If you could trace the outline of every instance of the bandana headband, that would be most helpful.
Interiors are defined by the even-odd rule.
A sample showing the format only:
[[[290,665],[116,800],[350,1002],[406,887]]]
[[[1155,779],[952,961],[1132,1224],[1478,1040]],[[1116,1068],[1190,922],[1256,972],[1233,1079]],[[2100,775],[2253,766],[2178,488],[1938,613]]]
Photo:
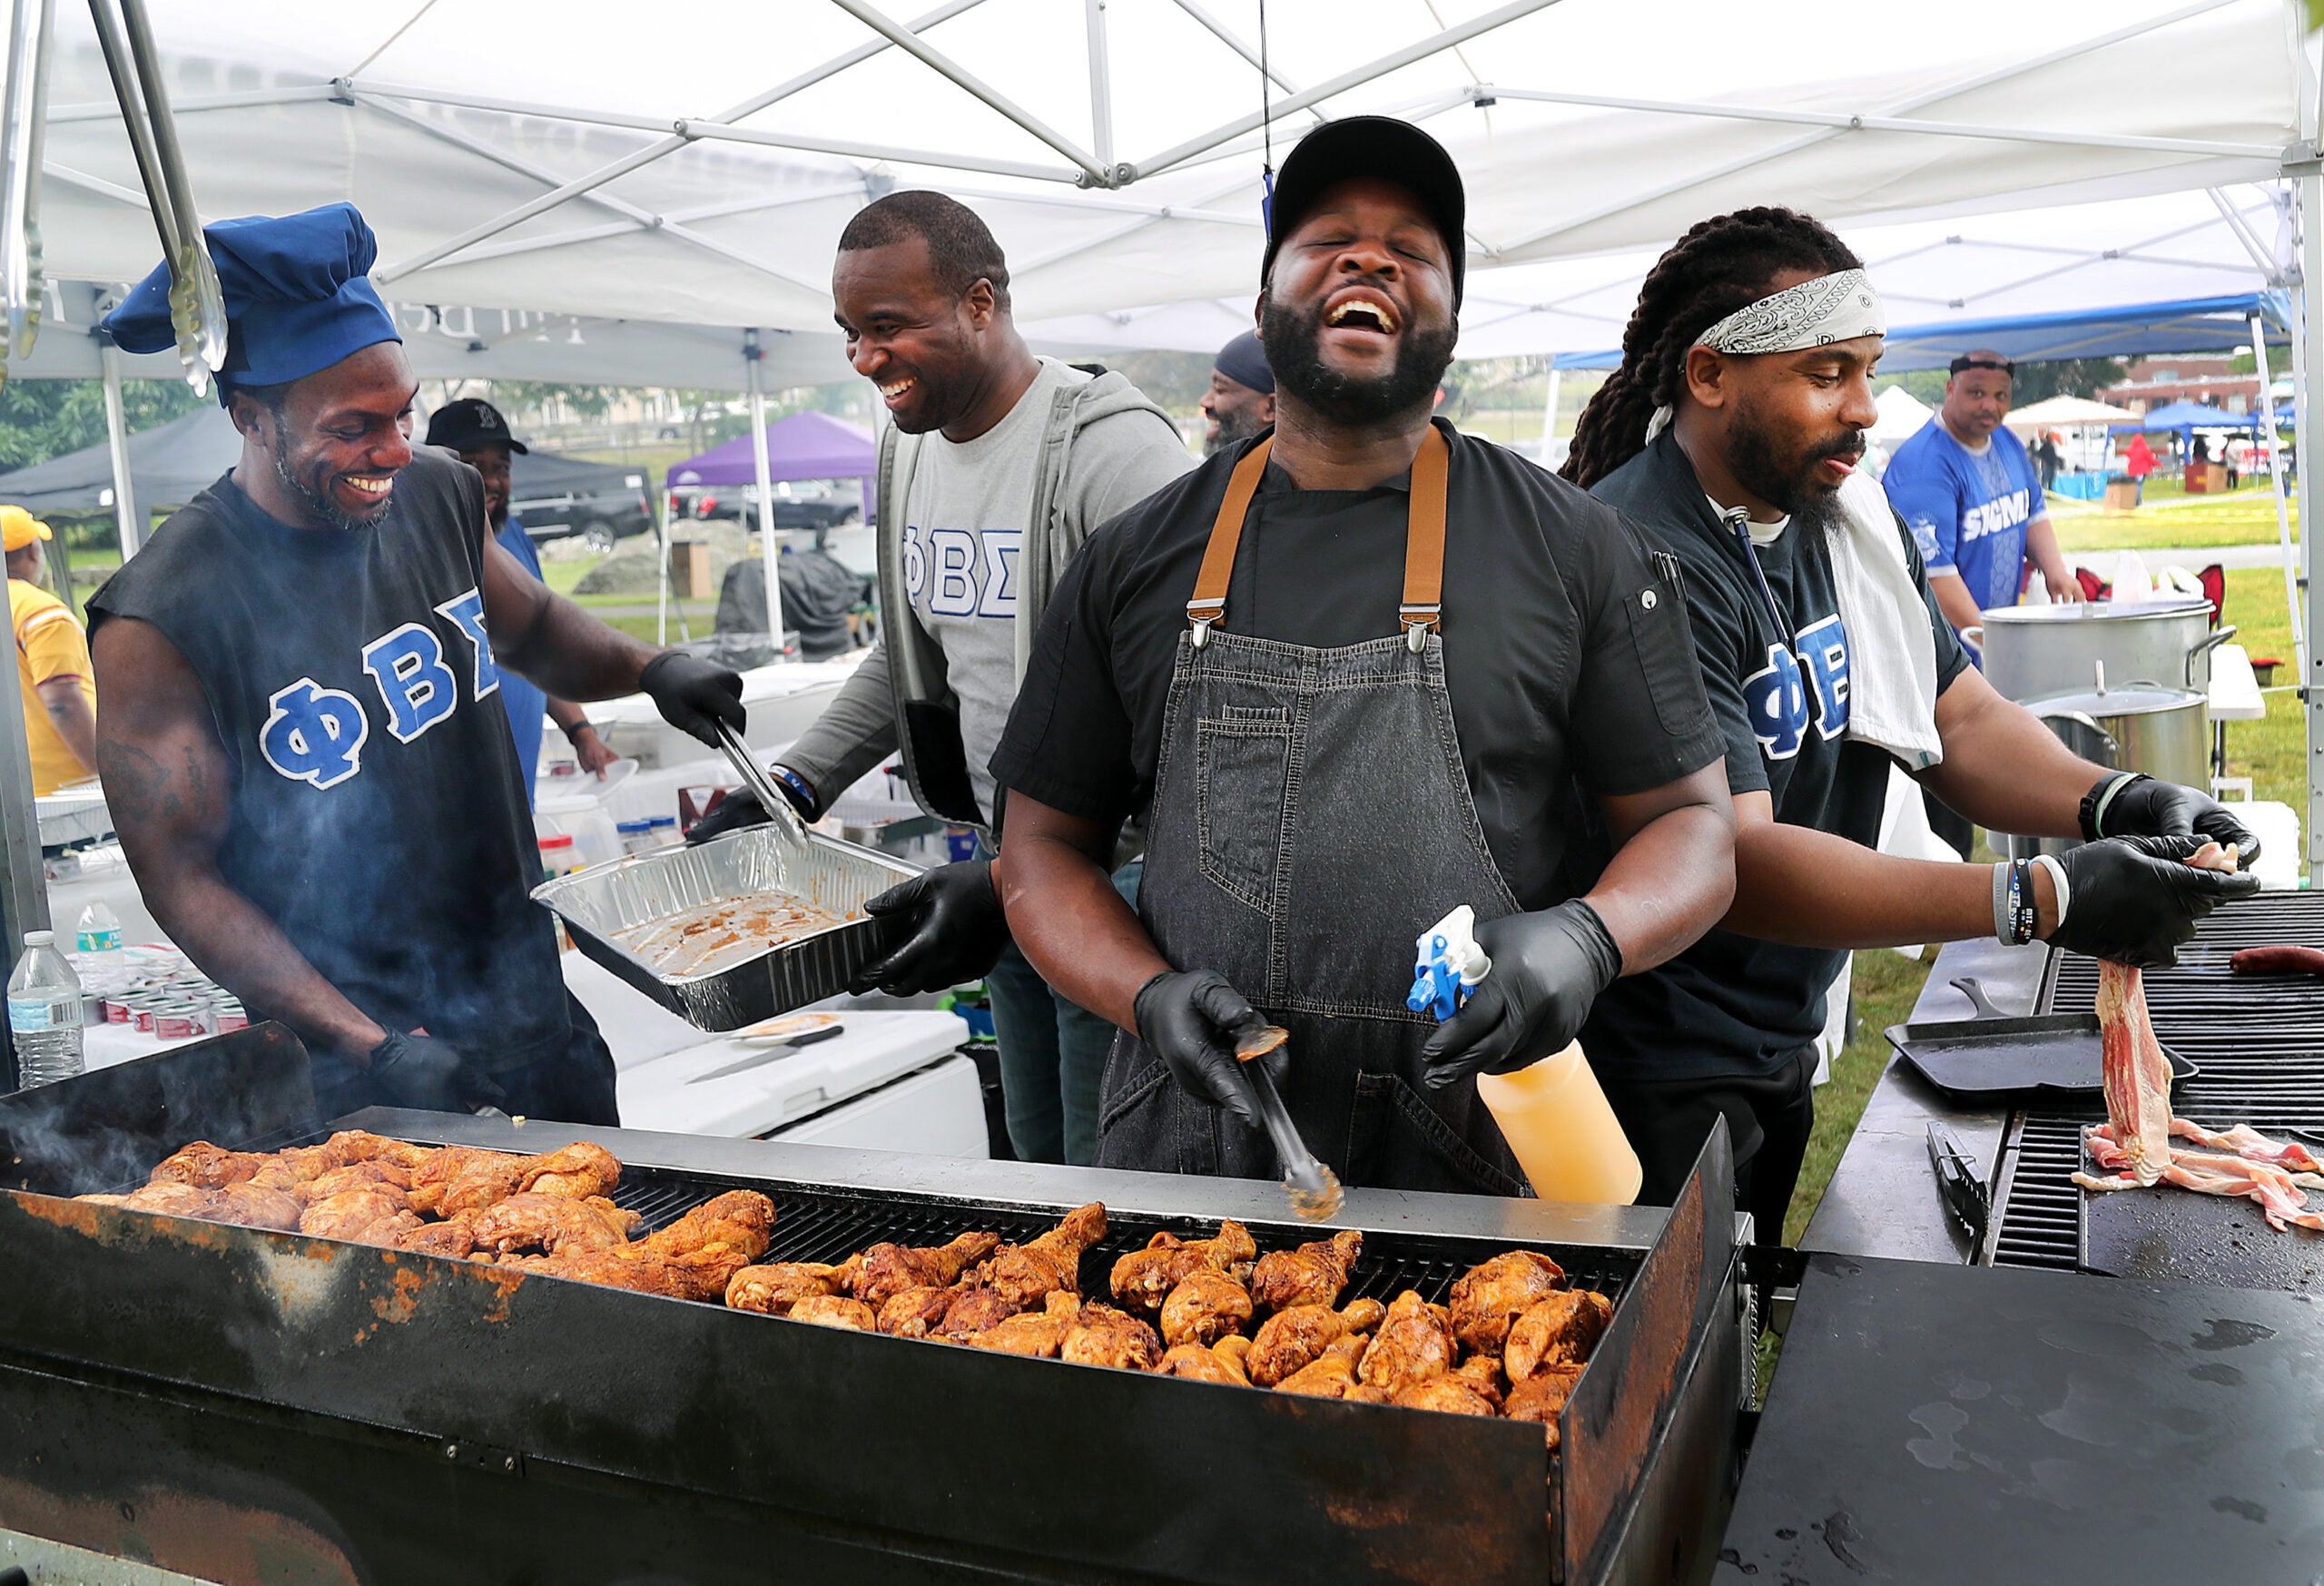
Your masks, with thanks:
[[[1885,308],[1866,271],[1852,268],[1806,281],[1752,302],[1710,325],[1693,343],[1728,355],[1748,356],[1802,350],[1869,335],[1886,335]],[[1675,409],[1666,404],[1654,411],[1645,438],[1649,443],[1671,422]]]

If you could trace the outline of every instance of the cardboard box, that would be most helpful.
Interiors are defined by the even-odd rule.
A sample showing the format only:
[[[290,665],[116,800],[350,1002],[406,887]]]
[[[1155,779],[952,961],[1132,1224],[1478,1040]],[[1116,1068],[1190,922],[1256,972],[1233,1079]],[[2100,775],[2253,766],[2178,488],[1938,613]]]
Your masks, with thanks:
[[[2134,509],[2138,504],[2138,488],[2134,482],[2127,480],[2109,481],[2104,493],[2103,510],[2109,512],[2126,512]]]
[[[674,596],[680,599],[697,600],[713,598],[717,593],[712,584],[709,544],[705,541],[673,540],[669,546],[671,586]]]

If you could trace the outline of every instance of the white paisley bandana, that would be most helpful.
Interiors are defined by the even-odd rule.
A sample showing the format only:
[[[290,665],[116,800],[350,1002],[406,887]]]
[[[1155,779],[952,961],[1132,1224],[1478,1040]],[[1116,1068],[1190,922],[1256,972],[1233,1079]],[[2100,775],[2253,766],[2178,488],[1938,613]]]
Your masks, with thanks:
[[[1885,306],[1865,270],[1850,269],[1805,281],[1753,302],[1719,320],[1699,336],[1694,343],[1729,355],[1747,356],[1801,350],[1868,335],[1886,335]],[[1650,442],[1672,419],[1675,410],[1668,405],[1659,408],[1649,420],[1646,438]]]

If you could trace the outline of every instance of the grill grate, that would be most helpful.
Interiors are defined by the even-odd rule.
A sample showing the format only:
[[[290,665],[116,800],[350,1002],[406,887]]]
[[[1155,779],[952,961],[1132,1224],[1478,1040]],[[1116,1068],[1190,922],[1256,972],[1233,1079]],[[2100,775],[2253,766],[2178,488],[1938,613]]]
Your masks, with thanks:
[[[2243,947],[2280,943],[2324,944],[2324,893],[2280,892],[2240,903],[2206,920],[2173,970],[2148,971],[2142,981],[2153,1026],[2162,1045],[2196,1063],[2202,1071],[2173,1087],[2174,1111],[2212,1128],[2247,1122],[2263,1131],[2324,1128],[2324,979],[2297,975],[2240,977],[2229,986],[2229,955]],[[2078,1266],[2082,1193],[2068,1178],[2082,1163],[2080,1131],[2105,1116],[2102,1100],[2014,1113],[2004,1143],[1991,1259],[1994,1265],[2071,1269]],[[2053,952],[2045,970],[2037,1010],[2089,1013],[2094,1007],[2099,969],[2093,959]]]
[[[694,1206],[727,1188],[754,1188],[771,1196],[778,1207],[772,1245],[763,1262],[837,1262],[873,1243],[891,1241],[911,1246],[937,1246],[966,1231],[990,1230],[1020,1243],[1054,1226],[1056,1218],[1042,1213],[862,1195],[744,1179],[725,1180],[632,1167],[614,1193],[615,1203],[642,1215],[638,1236],[665,1226]],[[1369,1296],[1386,1302],[1408,1287],[1431,1303],[1443,1303],[1452,1283],[1472,1266],[1519,1244],[1369,1233],[1342,1304]],[[1108,1237],[1084,1255],[1080,1275],[1082,1293],[1092,1299],[1108,1297],[1110,1267],[1120,1256],[1143,1246],[1160,1230],[1192,1238],[1210,1236],[1216,1225],[1109,1214]],[[1619,1299],[1631,1269],[1609,1261],[1605,1251],[1551,1246],[1547,1252],[1567,1269],[1571,1283]],[[1304,1243],[1318,1235],[1304,1229],[1253,1224],[1251,1231],[1263,1252]]]

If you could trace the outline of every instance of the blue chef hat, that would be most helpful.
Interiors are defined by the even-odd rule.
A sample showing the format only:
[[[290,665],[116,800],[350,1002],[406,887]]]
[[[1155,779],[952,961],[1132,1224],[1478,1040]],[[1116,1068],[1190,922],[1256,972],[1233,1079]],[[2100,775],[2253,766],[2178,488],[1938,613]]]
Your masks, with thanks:
[[[377,257],[376,237],[354,206],[340,202],[285,217],[254,216],[215,222],[204,228],[229,318],[230,339],[218,391],[222,404],[231,387],[284,384],[330,367],[366,346],[403,340],[366,274]],[[175,346],[168,300],[172,279],[166,262],[151,272],[102,323],[118,346],[135,354],[158,351]]]

